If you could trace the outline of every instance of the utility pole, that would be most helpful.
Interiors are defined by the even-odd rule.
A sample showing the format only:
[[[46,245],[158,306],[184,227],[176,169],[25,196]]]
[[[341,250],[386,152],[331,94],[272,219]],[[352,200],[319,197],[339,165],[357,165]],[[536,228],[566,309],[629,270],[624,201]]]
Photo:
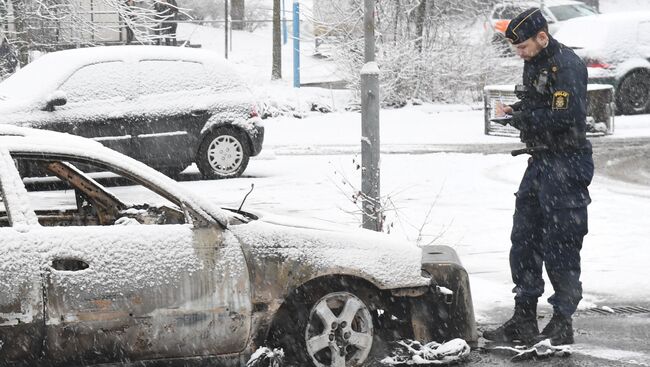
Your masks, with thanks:
[[[379,69],[375,59],[375,0],[364,0],[364,39],[365,47],[364,52],[365,64],[361,71],[362,132],[361,142],[362,152],[362,194],[363,228],[378,231],[382,231],[383,223],[380,196],[380,139],[379,116]]]
[[[294,88],[300,88],[300,11],[299,4],[298,0],[294,0],[293,7],[293,77],[293,84]]]
[[[224,23],[225,45],[225,59],[228,59],[229,47],[229,0],[225,0],[224,3],[224,19],[225,19]]]

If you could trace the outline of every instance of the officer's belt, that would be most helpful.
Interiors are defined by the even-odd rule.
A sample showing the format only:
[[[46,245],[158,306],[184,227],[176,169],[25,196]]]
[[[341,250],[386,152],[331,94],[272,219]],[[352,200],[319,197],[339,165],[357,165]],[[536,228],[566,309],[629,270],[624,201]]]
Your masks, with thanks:
[[[526,148],[532,148],[535,152],[537,147],[545,147],[544,151],[549,151],[559,153],[574,152],[579,151],[586,146],[588,141],[585,132],[577,132],[574,136],[568,135],[563,135],[555,136],[550,139],[543,139],[528,141],[526,142]]]
[[[550,150],[549,149],[546,145],[539,145],[537,146],[527,147],[522,149],[512,150],[511,153],[512,156],[518,156],[524,154],[530,154],[532,155],[536,153],[546,152]]]

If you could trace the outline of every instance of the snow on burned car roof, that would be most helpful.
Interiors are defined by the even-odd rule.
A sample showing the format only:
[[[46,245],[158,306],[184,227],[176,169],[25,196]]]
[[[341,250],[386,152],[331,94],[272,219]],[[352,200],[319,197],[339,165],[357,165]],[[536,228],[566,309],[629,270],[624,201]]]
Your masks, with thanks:
[[[92,140],[73,135],[45,130],[36,129],[1,123],[0,126],[0,139],[3,139],[7,144],[10,142],[6,139],[13,137],[30,138],[45,138],[50,143],[52,143],[51,138],[60,143],[62,138],[67,140],[71,140],[75,143],[83,145],[88,144],[92,146],[98,146],[103,147],[101,144]],[[7,147],[8,145],[2,144],[0,147]]]
[[[141,162],[108,148],[93,140],[73,135],[51,131],[20,127],[0,123],[0,150],[6,150],[19,153],[46,153],[84,158],[105,163],[144,179],[201,213],[216,220],[224,226],[228,223],[228,215],[210,202],[201,199],[184,189],[175,181]]]

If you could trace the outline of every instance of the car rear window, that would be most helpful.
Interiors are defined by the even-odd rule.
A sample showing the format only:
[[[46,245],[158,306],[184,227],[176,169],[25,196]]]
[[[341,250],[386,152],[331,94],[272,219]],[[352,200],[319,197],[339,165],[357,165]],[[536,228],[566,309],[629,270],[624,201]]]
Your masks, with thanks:
[[[210,87],[211,82],[203,64],[199,62],[171,60],[143,60],[138,63],[137,73],[139,81],[138,94],[142,95],[153,94],[160,94],[183,91],[204,89]]]
[[[599,50],[604,48],[609,38],[611,24],[607,22],[597,21],[589,21],[585,18],[567,22],[566,24],[562,25],[554,37],[563,44],[569,47],[578,49]]]
[[[574,18],[585,16],[594,15],[598,13],[595,10],[589,7],[584,5],[577,5],[568,5],[552,6],[548,8],[553,14],[558,21],[563,21]]]
[[[647,22],[643,22],[639,23],[639,25],[637,33],[637,40],[638,46],[643,47],[641,48],[647,49],[650,45],[650,21],[645,21]]]

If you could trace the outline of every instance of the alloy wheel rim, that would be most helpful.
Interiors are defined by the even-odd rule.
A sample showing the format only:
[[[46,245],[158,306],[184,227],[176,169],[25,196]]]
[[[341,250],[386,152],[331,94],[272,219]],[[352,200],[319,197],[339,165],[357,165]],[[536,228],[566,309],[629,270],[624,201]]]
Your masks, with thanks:
[[[330,293],[317,302],[311,310],[305,334],[305,340],[308,353],[316,367],[343,367],[362,364],[367,358],[372,347],[373,339],[373,327],[371,314],[364,303],[356,296],[347,292]]]
[[[244,154],[242,145],[235,137],[228,135],[220,135],[211,142],[207,150],[207,155],[209,163],[214,172],[225,175],[235,173],[242,163]]]

